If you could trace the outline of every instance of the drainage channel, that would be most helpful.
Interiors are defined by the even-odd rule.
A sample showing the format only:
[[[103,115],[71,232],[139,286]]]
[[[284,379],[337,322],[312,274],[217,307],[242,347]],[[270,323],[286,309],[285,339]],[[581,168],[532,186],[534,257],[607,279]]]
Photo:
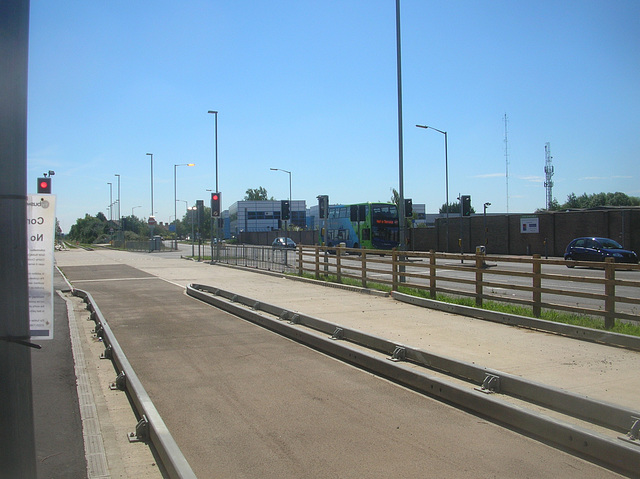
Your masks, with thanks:
[[[633,477],[640,477],[640,412],[527,380],[510,374],[438,355],[333,323],[217,288],[200,284],[192,284],[187,287],[187,294],[230,313],[415,390],[471,411],[545,441],[549,442]]]

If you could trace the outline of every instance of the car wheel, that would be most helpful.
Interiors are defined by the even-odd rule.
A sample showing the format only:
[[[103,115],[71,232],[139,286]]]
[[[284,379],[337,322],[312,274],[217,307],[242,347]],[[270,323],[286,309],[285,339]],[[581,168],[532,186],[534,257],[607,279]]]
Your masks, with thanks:
[[[566,264],[567,268],[574,268],[574,264],[570,263],[568,263]],[[568,261],[573,261],[573,258],[570,256],[569,256],[564,259]]]

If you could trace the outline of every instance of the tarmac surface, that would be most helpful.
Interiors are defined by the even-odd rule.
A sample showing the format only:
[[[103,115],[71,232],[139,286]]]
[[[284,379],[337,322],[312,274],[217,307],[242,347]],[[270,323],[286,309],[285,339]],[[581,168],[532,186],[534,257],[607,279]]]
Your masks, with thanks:
[[[189,308],[180,301],[181,289],[192,282],[210,285],[429,351],[522,376],[526,378],[635,409],[640,388],[640,375],[635,374],[640,364],[640,353],[420,308],[383,297],[285,279],[279,276],[155,255],[102,250],[90,251],[77,250],[56,252],[56,263],[70,278],[75,288],[90,290],[102,310],[111,312],[116,331],[135,327],[125,321],[134,303],[112,295],[112,291],[133,292],[132,298],[149,314],[159,316]],[[455,419],[441,420],[434,442],[413,453],[432,458],[430,462],[413,464],[413,473],[430,467],[434,477],[619,477],[609,471],[431,400],[435,413],[428,418],[407,417],[397,424],[413,435],[433,427],[434,419],[460,415]],[[84,456],[78,400],[75,389],[68,321],[63,298],[56,296],[54,341],[41,341],[44,349],[32,353],[38,461],[38,477],[80,477]],[[141,457],[132,457],[132,466],[122,464],[106,474],[87,477],[161,477],[152,455],[138,447]],[[393,442],[412,448],[381,426],[376,430],[383,441],[363,440],[358,446],[371,454],[371,464],[381,461],[388,467],[393,458],[384,454]],[[203,328],[194,326],[186,348],[183,336],[159,347],[190,357],[196,365],[201,354]],[[269,443],[287,447],[268,435],[270,430],[280,430],[283,410],[271,409],[280,420],[254,432],[259,440],[248,444],[253,454],[243,455],[245,462],[268,453],[263,450]],[[127,357],[139,358],[140,370],[160,360],[166,369],[172,366],[168,359],[141,349],[133,334],[125,341]],[[121,443],[114,424],[105,434],[104,458],[109,467],[129,446]],[[394,417],[403,417],[407,410],[425,407],[424,397],[406,391]],[[296,468],[264,469],[255,463],[245,477],[286,477]],[[260,415],[250,401],[230,401],[236,409],[226,410],[224,417]],[[289,405],[299,390],[324,398],[302,379],[284,385]],[[78,319],[83,347],[93,358],[101,345],[92,343],[90,331],[86,329],[91,322]],[[381,421],[386,412],[365,396],[361,398],[368,423]],[[356,477],[318,464],[332,474],[313,474],[300,462],[298,472],[287,477]],[[359,372],[345,373],[342,365],[338,375],[347,374],[349,387],[370,388]],[[500,441],[506,441],[502,450],[523,448],[522,456],[501,465]],[[93,359],[86,359],[90,372],[113,376],[113,369]],[[400,389],[377,379],[375,386],[378,394],[390,396]],[[159,337],[172,335],[186,325],[175,322],[156,332]],[[154,391],[163,407],[172,408],[159,387],[144,385]],[[303,451],[290,450],[273,464],[281,464],[286,457],[303,458]],[[285,357],[292,344],[284,340],[275,357]],[[232,381],[220,371],[209,378],[211,382]],[[328,434],[341,429],[340,424],[324,421]],[[227,334],[234,339],[252,337],[246,330]],[[325,403],[338,398],[343,393],[326,391]],[[192,457],[206,460],[211,451],[200,449]],[[243,351],[217,351],[225,356],[238,357]],[[230,476],[230,465],[220,467],[218,475]],[[308,404],[299,403],[298,415],[308,413]],[[299,427],[281,430],[286,434],[302,434]],[[124,421],[131,431],[136,421],[129,415]],[[143,462],[150,476],[135,467],[136,462]],[[317,360],[306,358],[303,363],[310,370]],[[55,289],[68,287],[57,275]],[[368,477],[378,477],[382,467],[369,471]],[[188,435],[176,422],[177,436]],[[218,408],[230,407],[228,401],[211,405]],[[207,391],[197,402],[208,405]],[[168,388],[167,378],[154,377]],[[249,384],[259,379],[250,375],[245,378]],[[246,372],[259,365],[249,364]],[[403,446],[394,451],[396,459]],[[457,432],[464,437],[455,442]],[[312,438],[313,430],[303,431]],[[413,461],[408,453],[404,462]],[[96,400],[100,405],[111,400]],[[291,412],[287,407],[286,421]],[[64,429],[68,437],[59,434]]]

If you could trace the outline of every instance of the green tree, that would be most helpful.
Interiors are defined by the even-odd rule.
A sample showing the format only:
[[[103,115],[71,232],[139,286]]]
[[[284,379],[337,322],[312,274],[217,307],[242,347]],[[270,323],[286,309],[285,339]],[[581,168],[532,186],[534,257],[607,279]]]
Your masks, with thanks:
[[[640,197],[629,196],[622,192],[608,193],[598,193],[588,194],[584,193],[577,197],[575,193],[568,194],[567,201],[563,204],[559,204],[556,200],[552,205],[551,210],[581,209],[592,208],[607,206],[640,206]]]
[[[456,214],[460,214],[460,202],[458,201],[459,202],[454,202],[450,203],[447,205],[446,203],[441,206],[439,210],[440,215],[441,214],[446,214],[448,208],[449,215],[450,214],[454,213]],[[476,213],[475,209],[472,205],[470,209],[471,214],[475,214]]]
[[[89,244],[96,242],[99,238],[107,233],[108,229],[108,223],[103,213],[99,213],[94,217],[86,214],[84,218],[77,220],[75,225],[72,225],[68,236],[71,240]]]
[[[393,188],[391,189],[392,193],[392,196],[390,200],[391,203],[395,204],[398,208],[399,210],[400,204],[400,196],[398,192],[395,188]]]
[[[246,194],[244,198],[245,201],[274,201],[273,197],[269,198],[266,189],[261,186],[256,189],[252,189],[250,188],[246,190]]]

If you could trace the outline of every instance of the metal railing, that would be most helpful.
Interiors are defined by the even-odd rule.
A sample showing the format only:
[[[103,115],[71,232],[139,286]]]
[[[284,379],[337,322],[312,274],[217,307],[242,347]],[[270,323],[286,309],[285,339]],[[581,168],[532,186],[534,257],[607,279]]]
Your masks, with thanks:
[[[282,272],[295,273],[296,269],[296,264],[297,252],[292,249],[275,249],[270,247],[250,245],[227,245],[225,244],[216,251],[216,261],[227,264],[271,271]]]

